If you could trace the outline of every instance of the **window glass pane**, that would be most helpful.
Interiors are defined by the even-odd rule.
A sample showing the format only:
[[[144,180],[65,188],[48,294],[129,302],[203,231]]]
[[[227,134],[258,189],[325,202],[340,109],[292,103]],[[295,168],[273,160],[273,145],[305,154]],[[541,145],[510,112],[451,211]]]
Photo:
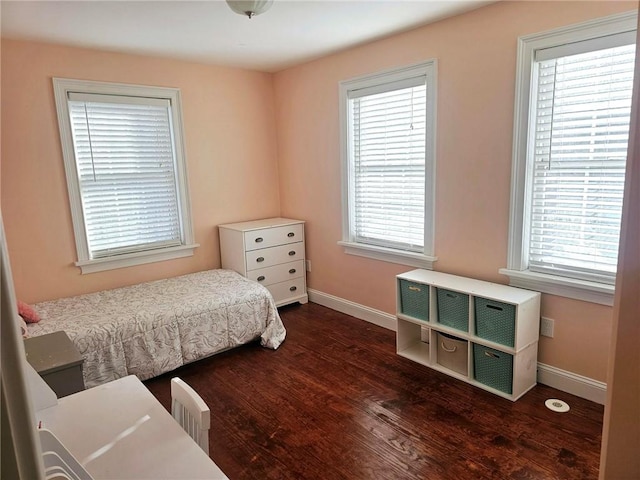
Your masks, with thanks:
[[[175,165],[169,107],[155,105],[69,101],[69,109],[85,225],[91,259],[117,254],[181,244],[181,233],[176,184]]]
[[[533,184],[530,217],[529,264],[531,269],[614,283],[617,260],[633,80],[635,44],[542,61],[537,64],[537,91],[535,137],[533,164]]]
[[[424,248],[425,178],[426,106],[426,86],[424,82],[418,86],[398,89],[360,97],[350,100],[351,126],[351,142],[353,169],[353,194],[354,200],[352,226],[356,242],[418,252],[422,252]]]

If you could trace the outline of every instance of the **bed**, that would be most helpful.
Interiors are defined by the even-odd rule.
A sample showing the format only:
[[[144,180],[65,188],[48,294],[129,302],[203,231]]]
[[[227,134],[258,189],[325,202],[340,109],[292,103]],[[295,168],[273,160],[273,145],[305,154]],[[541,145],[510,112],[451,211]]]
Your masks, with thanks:
[[[230,270],[210,270],[111,290],[39,303],[33,306],[41,318],[40,322],[28,324],[28,336],[34,336],[64,330],[84,358],[83,372],[86,388],[92,387],[133,373],[142,381],[211,355],[259,339],[264,347],[275,349],[285,340],[286,332],[272,297],[266,288]]]

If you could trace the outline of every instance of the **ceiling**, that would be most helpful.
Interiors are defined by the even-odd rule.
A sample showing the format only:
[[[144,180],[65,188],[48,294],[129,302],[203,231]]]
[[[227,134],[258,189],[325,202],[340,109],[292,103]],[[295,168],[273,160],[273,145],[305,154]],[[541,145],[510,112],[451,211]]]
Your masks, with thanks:
[[[477,0],[448,0],[442,1],[420,0],[350,0],[346,1],[320,0],[275,0],[270,10],[251,19],[232,12],[223,0],[179,1],[0,1],[1,35],[8,38],[33,40],[113,51],[173,58],[273,72],[316,58],[483,6],[493,2]]]

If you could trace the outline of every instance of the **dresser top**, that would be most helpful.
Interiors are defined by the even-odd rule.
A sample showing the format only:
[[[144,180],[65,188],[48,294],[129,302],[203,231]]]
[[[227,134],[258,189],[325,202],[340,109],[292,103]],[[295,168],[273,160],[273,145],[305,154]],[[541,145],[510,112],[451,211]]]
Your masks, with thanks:
[[[51,373],[69,367],[83,363],[83,358],[63,330],[49,334],[26,338],[24,342],[25,351],[27,360],[39,374]]]
[[[242,231],[247,231],[282,226],[304,223],[305,221],[285,218],[278,217],[274,218],[270,218],[236,223],[220,225],[217,227],[228,229]]]

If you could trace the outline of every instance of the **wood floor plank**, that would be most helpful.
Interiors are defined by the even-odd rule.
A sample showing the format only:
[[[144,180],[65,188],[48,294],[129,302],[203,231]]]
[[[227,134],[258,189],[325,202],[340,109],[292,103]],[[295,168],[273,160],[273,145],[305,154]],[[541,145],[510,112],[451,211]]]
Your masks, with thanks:
[[[435,479],[597,479],[603,407],[540,384],[516,402],[512,402],[395,355],[395,333],[312,303],[281,308],[280,314],[287,329],[287,339],[276,352],[250,344],[186,366],[145,383],[166,408],[170,409],[170,377],[179,376],[197,390],[213,411],[210,438],[211,457],[232,480],[255,479]],[[568,414],[553,413],[544,406],[546,398],[560,398],[572,405]]]

